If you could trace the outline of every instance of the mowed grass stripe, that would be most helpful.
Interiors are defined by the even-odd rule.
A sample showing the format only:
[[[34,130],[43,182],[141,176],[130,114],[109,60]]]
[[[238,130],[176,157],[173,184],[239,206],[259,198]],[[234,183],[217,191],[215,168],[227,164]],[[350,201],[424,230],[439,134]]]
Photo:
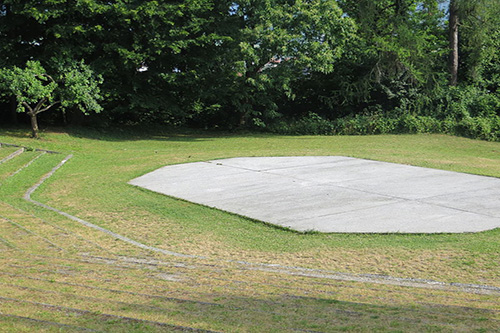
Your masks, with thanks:
[[[302,294],[307,293],[314,289],[318,293],[334,293],[328,288],[336,288],[340,287],[356,289],[364,285],[371,285],[370,290],[379,290],[383,292],[398,290],[403,294],[403,302],[407,301],[409,295],[415,295],[412,299],[419,301],[424,299],[428,301],[437,295],[447,295],[443,301],[435,301],[438,303],[459,305],[468,304],[476,298],[483,300],[485,307],[494,308],[499,306],[496,295],[485,296],[463,292],[434,290],[431,292],[425,289],[406,287],[385,286],[378,284],[365,284],[361,283],[353,284],[343,281],[332,282],[332,280],[306,277],[299,277],[291,278],[278,274],[249,272],[217,268],[215,271],[206,268],[184,267],[177,265],[165,271],[158,267],[154,266],[146,270],[151,273],[148,278],[160,280],[162,276],[172,277],[173,282],[178,279],[183,286],[191,285],[195,288],[204,287],[208,289],[214,286],[226,288],[232,288],[241,292],[246,289],[253,291],[260,285],[277,288],[282,292],[285,288],[289,293]],[[127,271],[131,274],[136,272],[140,273],[144,266],[134,265],[135,266],[113,264],[114,260],[110,260],[108,265],[101,261],[101,266],[106,266],[108,270]],[[91,271],[83,275],[88,277],[93,276]],[[152,283],[147,283],[148,289]],[[35,271],[40,268],[33,267]],[[141,273],[137,277],[142,278]],[[487,303],[489,298],[491,304]]]
[[[8,178],[13,177],[16,173],[20,172],[25,168],[30,165],[33,161],[42,156],[45,153],[35,152],[25,152],[6,162],[0,164],[0,185]]]
[[[186,325],[185,319],[197,312],[196,318],[188,318],[191,326],[198,327],[199,321],[213,325],[217,325],[218,329],[238,331],[235,325],[244,325],[245,330],[254,328],[260,330],[277,328],[281,330],[314,328],[325,330],[332,329],[332,324],[339,323],[363,327],[367,324],[374,329],[384,327],[388,322],[395,323],[400,328],[406,330],[427,329],[439,323],[443,327],[453,330],[478,329],[493,328],[499,322],[490,320],[485,324],[488,319],[488,314],[483,312],[476,313],[476,317],[470,317],[470,310],[443,308],[430,308],[414,306],[399,307],[395,306],[378,306],[349,302],[318,300],[307,298],[298,299],[290,298],[287,304],[280,304],[282,309],[287,309],[286,314],[275,313],[281,307],[274,304],[265,311],[256,315],[243,310],[235,311],[227,308],[223,314],[212,311],[191,308],[189,312],[183,312],[179,309],[164,309],[158,313],[157,308],[133,304],[105,302],[104,306],[92,304],[80,311],[100,312],[105,309],[104,313],[119,316],[127,316],[132,309],[134,314],[142,313],[137,319],[161,321],[168,320],[173,321],[181,314],[185,320],[180,324],[176,320],[174,325]],[[25,298],[22,302],[29,303],[46,304],[50,299],[52,307],[60,307],[56,303],[61,301],[61,296],[50,293],[52,297],[36,290],[30,289],[29,300]],[[77,298],[72,297],[69,301],[64,300],[65,308],[74,308],[77,304],[80,310],[86,304]],[[14,299],[21,302],[20,297],[26,297],[25,293],[10,289],[11,294],[15,295]],[[232,315],[238,317],[237,323],[231,320]],[[299,305],[294,310],[293,303]],[[303,319],[307,315],[307,322]]]
[[[296,310],[302,313],[306,313],[304,308],[295,309],[289,304],[286,306],[280,307],[286,310],[284,314],[278,314],[281,315],[287,316],[287,312],[290,311],[296,312]],[[423,318],[429,315],[429,311],[422,313],[419,311],[417,306],[416,308],[411,310],[412,315]],[[320,302],[320,305],[324,305],[323,303],[330,307],[334,304],[340,302],[336,300],[320,299],[315,301]],[[276,309],[276,302],[271,302],[273,303],[268,304],[264,311],[273,311],[270,309]],[[449,316],[456,317],[457,313],[456,309],[451,308],[454,310],[446,312],[445,316]],[[304,299],[293,297],[296,302],[302,307],[304,307]],[[259,300],[264,296],[260,295],[256,296],[254,292],[253,295],[248,297],[246,301],[251,300],[257,296]],[[398,309],[397,303],[393,302],[393,300],[387,299],[388,303],[393,305],[395,309]],[[479,312],[479,314],[484,320],[489,317]],[[310,295],[305,299],[309,301],[315,299]],[[467,311],[467,313],[478,316],[478,313],[473,312]],[[313,303],[312,307],[317,309],[319,304]],[[231,298],[227,296],[227,292],[225,292],[218,296],[224,295],[229,299]],[[358,288],[358,291],[365,293],[362,288]],[[348,301],[347,306],[352,305]],[[436,310],[432,308],[431,311],[433,312]],[[337,309],[336,312],[337,312],[343,309]],[[74,279],[74,275],[70,278]],[[181,288],[177,288],[177,290],[181,290]],[[443,307],[447,309],[449,307]],[[224,291],[227,291],[225,288]],[[253,302],[249,302],[252,304]],[[273,314],[277,315],[276,313]],[[380,304],[381,303],[379,299]]]
[[[7,204],[0,203],[0,218],[7,219],[8,221],[12,221],[38,235],[55,246],[68,252],[75,253],[92,253],[96,255],[103,254],[102,247],[96,248],[96,245],[73,233],[52,223],[50,223],[33,215],[27,214]]]
[[[57,253],[61,251],[61,248],[53,244],[49,241],[14,222],[10,220],[0,217],[0,236],[7,242],[12,245],[17,249],[34,253]]]
[[[64,329],[73,331],[96,332],[100,331],[72,325],[68,325],[56,322],[31,318],[25,316],[21,316],[11,315],[0,313],[0,321],[2,328],[6,331],[25,332],[31,332],[35,331],[42,332],[61,332],[61,329]]]
[[[43,218],[35,215],[29,212],[19,208],[6,203],[2,203],[0,204],[7,205],[15,211],[19,213],[32,218],[39,219],[41,223],[48,224],[64,232],[65,233],[70,234],[87,244],[89,246],[101,250],[106,254],[110,254],[112,253],[102,247],[98,244],[84,237],[77,232],[82,230],[81,226],[80,224],[76,225],[72,224],[69,225],[63,222],[72,221],[68,219],[65,219],[60,221],[56,221],[50,222]],[[69,230],[70,227],[73,227],[74,231]],[[92,254],[95,255],[103,255],[100,253],[98,254]]]
[[[59,286],[56,284],[52,285],[48,282],[38,280],[36,281],[30,280],[28,285],[19,285],[23,282],[20,277],[14,281],[0,282],[1,289],[15,289],[44,294],[53,294],[64,298],[69,297],[78,301],[78,299],[92,303],[114,303],[126,306],[132,305],[136,306],[140,306],[154,310],[167,310],[174,305],[185,305],[190,308],[189,312],[194,311],[198,311],[197,309],[193,310],[193,305],[198,307],[216,307],[220,308],[225,307],[221,304],[213,303],[170,297],[153,296],[144,294],[132,293],[124,293],[114,290],[102,288],[94,288],[92,293],[79,286]],[[238,309],[243,311],[243,308]]]
[[[422,290],[405,287],[395,288],[376,285],[359,283],[355,285],[342,282],[336,284],[320,285],[321,289],[310,287],[315,282],[310,279],[305,279],[297,281],[288,280],[286,284],[278,285],[279,279],[273,286],[269,282],[269,275],[259,278],[266,282],[256,283],[256,278],[246,275],[237,280],[226,279],[222,282],[217,283],[213,277],[207,277],[196,270],[188,280],[164,282],[154,277],[163,273],[152,274],[147,276],[138,276],[139,281],[128,278],[125,285],[108,285],[122,282],[118,276],[122,276],[124,272],[120,267],[121,275],[106,275],[101,279],[95,281],[96,278],[92,271],[79,271],[78,274],[82,276],[79,283],[86,284],[88,289],[103,283],[107,284],[109,288],[131,290],[132,284],[134,290],[148,293],[155,292],[159,295],[166,294],[174,296],[177,290],[182,290],[183,295],[191,295],[192,299],[200,298],[204,294],[204,301],[211,302],[220,298],[226,299],[229,303],[235,297],[235,303],[226,304],[238,307],[242,307],[238,300],[244,296],[248,298],[255,297],[263,298],[278,297],[285,294],[295,297],[312,297],[321,299],[340,300],[346,300],[360,302],[371,302],[383,304],[407,304],[411,302],[415,304],[423,302],[428,304],[461,306],[467,304],[471,308],[498,308],[498,302],[496,297],[485,298],[479,295],[474,295],[463,293],[453,293],[438,291],[423,294]],[[62,277],[58,277],[58,270],[54,268],[51,274],[44,278],[60,282]],[[31,272],[47,272],[45,267],[31,267]],[[70,277],[73,282],[77,279],[75,271],[71,271]],[[251,282],[245,282],[245,277]],[[170,270],[167,274],[173,274]],[[230,276],[235,275],[231,271]],[[297,285],[303,287],[298,289]],[[92,286],[87,285],[92,282]],[[163,285],[160,289],[159,284]]]
[[[0,294],[4,294],[7,287],[10,299],[21,302],[40,303],[63,307],[58,304],[64,304],[64,307],[97,313],[102,313],[108,315],[121,316],[170,324],[175,325],[193,327],[203,329],[209,326],[213,327],[216,326],[215,330],[225,327],[225,329],[232,327],[237,327],[240,323],[245,322],[257,328],[261,325],[254,322],[255,316],[239,310],[237,319],[232,312],[221,308],[197,304],[174,303],[154,305],[148,305],[141,303],[131,303],[118,300],[104,299],[92,297],[84,297],[70,294],[56,293],[47,291],[24,288],[17,288],[2,286],[0,284]],[[262,312],[261,316],[268,316],[270,315]],[[5,296],[2,300],[9,301]],[[6,312],[6,309],[0,309],[0,311]]]
[[[146,281],[130,282],[136,290],[144,286],[150,293],[152,288],[161,293],[170,292],[174,289],[187,291],[189,290],[196,295],[202,290],[211,292],[213,297],[219,297],[230,292],[237,293],[255,295],[257,289],[261,295],[263,293],[259,285],[267,286],[266,295],[278,295],[284,292],[299,295],[310,295],[314,293],[321,294],[316,297],[325,297],[325,293],[336,294],[337,298],[355,301],[402,304],[409,302],[419,303],[423,301],[456,306],[465,305],[470,307],[498,309],[498,298],[494,296],[487,297],[463,293],[434,291],[425,293],[423,289],[415,289],[404,287],[397,289],[393,287],[382,287],[378,285],[372,285],[369,289],[367,284],[350,284],[346,282],[325,288],[312,290],[311,286],[316,279],[304,278],[302,289],[298,281],[288,281],[289,288],[284,287],[282,277],[278,275],[273,290],[269,291],[274,286],[269,283],[269,275],[265,276],[263,283],[250,282],[245,285],[244,278],[253,278],[245,273],[240,280],[234,280],[234,272],[229,273],[233,280],[227,279],[221,283],[214,283],[218,278],[208,277],[197,270],[196,275],[186,276],[187,274],[180,275],[182,281],[177,283],[173,281],[169,282],[169,290],[157,290],[158,278],[166,273],[149,271],[150,273]],[[125,274],[123,269],[131,269],[131,272],[142,272],[139,268],[115,266],[117,273],[99,281],[108,283],[117,276]],[[91,277],[95,279],[95,274],[91,271],[84,274],[83,283],[89,283]],[[171,271],[166,272],[167,277],[173,276],[176,280],[179,276],[178,269],[175,273]],[[40,272],[44,271],[39,267],[32,267],[33,271]],[[219,278],[222,274],[219,269],[216,274]],[[369,290],[359,294],[355,294],[361,290]],[[75,279],[74,273],[71,279]],[[139,279],[145,278],[139,275]],[[388,294],[393,295],[389,299]],[[279,282],[283,285],[278,286]]]
[[[12,147],[8,147],[0,145],[0,161],[1,161],[6,157],[17,150],[18,150],[18,148]],[[1,162],[0,163],[1,165]]]
[[[24,152],[24,149],[22,148],[18,148],[8,154],[0,159],[0,164],[2,164],[7,162],[15,158]]]
[[[33,225],[31,219],[22,219],[16,216],[15,221],[10,217],[4,215],[0,215],[0,219],[2,219],[19,228],[39,238],[43,241],[49,244],[53,247],[61,251],[68,251],[60,245],[62,244],[56,244],[51,240],[46,237],[57,238],[56,241],[60,243],[63,240],[58,237],[55,237],[54,232],[53,234],[54,229],[52,226],[44,224],[39,225]]]
[[[19,251],[19,249],[13,244],[4,238],[2,237],[0,237],[0,244],[3,246],[4,250],[14,250]]]
[[[26,191],[32,186],[38,182],[41,177],[47,173],[57,164],[61,157],[54,154],[44,154],[39,158],[37,159],[26,168],[24,169],[14,177],[7,178],[2,184],[0,188],[0,193],[2,196],[3,201],[9,202],[9,198],[11,200],[21,199]],[[14,168],[12,172],[19,170]],[[26,154],[34,154],[32,153],[23,153]]]
[[[14,312],[19,312],[17,309],[21,304],[25,310],[25,316],[33,320],[44,320],[55,322],[64,325],[76,325],[70,323],[77,323],[78,327],[82,327],[92,330],[111,332],[145,332],[143,331],[164,332],[166,328],[171,331],[213,332],[212,331],[171,324],[170,323],[123,316],[106,313],[92,311],[40,302],[23,300],[18,299],[11,297],[0,297],[3,303],[0,303],[0,309],[10,309]],[[19,316],[21,315],[7,314],[13,316]],[[43,319],[38,318],[43,317]]]
[[[105,255],[110,256],[116,255],[116,253],[144,255],[146,252],[119,241],[108,235],[91,228],[83,227],[81,224],[59,215],[50,211],[45,211],[44,208],[32,205],[24,201],[20,202],[22,208],[18,207],[19,203],[13,202],[16,206],[7,203],[3,203],[18,211],[22,216],[34,218],[35,224],[38,222],[50,225],[76,240],[72,245],[75,249],[79,248],[88,255],[101,256]]]

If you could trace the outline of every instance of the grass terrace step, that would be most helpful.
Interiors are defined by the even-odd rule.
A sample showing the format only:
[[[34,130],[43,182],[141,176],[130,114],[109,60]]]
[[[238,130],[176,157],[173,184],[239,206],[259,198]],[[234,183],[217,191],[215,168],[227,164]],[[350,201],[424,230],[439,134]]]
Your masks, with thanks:
[[[90,241],[81,235],[71,231],[66,228],[61,226],[56,222],[50,222],[24,211],[17,209],[10,205],[0,202],[0,218],[7,219],[8,221],[12,221],[21,226],[28,229],[52,243],[65,252],[78,254],[79,253],[98,255],[106,254],[106,250],[99,246],[97,243]]]
[[[45,153],[39,152],[23,152],[23,153],[8,161],[0,164],[0,184],[10,177],[14,177],[17,173],[22,172],[25,168],[29,167],[30,164],[34,162]]]
[[[57,253],[62,250],[61,248],[34,232],[13,221],[0,216],[0,224],[2,232],[1,237],[6,243],[11,244],[14,249],[34,253],[48,253],[52,254]]]
[[[441,323],[458,330],[467,326],[475,327],[477,315],[493,325],[500,317],[496,310],[498,296],[486,297],[472,294],[422,290],[409,288],[298,277],[286,277],[268,272],[250,272],[234,267],[193,265],[183,268],[181,264],[145,267],[111,259],[104,263],[85,262],[46,257],[11,259],[1,264],[10,271],[0,275],[0,290],[19,299],[45,303],[50,300],[52,305],[77,306],[83,310],[103,312],[104,308],[94,306],[94,302],[101,304],[103,297],[106,311],[111,309],[111,314],[129,316],[140,313],[139,319],[167,320],[157,314],[152,318],[156,308],[167,307],[168,318],[176,318],[178,313],[183,319],[190,318],[189,324],[196,327],[199,320],[207,321],[223,330],[234,329],[234,323],[228,318],[237,314],[239,322],[248,328],[263,325],[254,318],[265,320],[269,328],[309,328],[314,327],[328,330],[329,320],[344,322],[359,328],[355,323],[362,319],[372,323],[375,330],[386,320],[398,322],[403,315],[406,321],[420,322],[419,328],[425,329],[430,322]],[[463,302],[474,303],[477,308],[462,308]],[[299,324],[305,315],[308,319],[308,325]],[[67,324],[82,325],[77,322],[63,322]],[[193,307],[198,314],[193,319]],[[221,323],[211,322],[214,317]],[[174,321],[186,325],[185,321]],[[402,328],[412,328],[404,324]]]
[[[19,148],[3,146],[0,145],[0,161],[1,161],[8,156],[19,149]]]
[[[11,160],[15,158],[24,152],[24,149],[22,148],[18,148],[6,156],[1,158],[0,160],[0,164],[6,163]]]

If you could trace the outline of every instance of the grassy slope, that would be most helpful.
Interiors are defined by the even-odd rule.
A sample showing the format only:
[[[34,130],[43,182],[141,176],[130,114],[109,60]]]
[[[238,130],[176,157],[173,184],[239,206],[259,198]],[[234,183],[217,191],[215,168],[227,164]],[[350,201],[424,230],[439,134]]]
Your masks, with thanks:
[[[293,137],[258,135],[165,134],[151,135],[79,131],[46,133],[41,141],[31,141],[22,131],[0,131],[0,141],[38,147],[74,154],[73,158],[34,195],[35,199],[147,244],[173,251],[225,259],[242,259],[254,262],[267,262],[356,273],[384,274],[403,277],[427,278],[450,282],[479,283],[499,286],[500,279],[498,229],[476,234],[448,235],[387,235],[299,234],[274,228],[236,216],[142,190],[126,184],[128,180],[164,165],[238,156],[343,155],[500,177],[500,144],[437,135],[342,137]],[[102,246],[105,250],[89,249],[90,253],[102,255],[101,251],[130,255],[146,255],[117,242],[111,242],[100,234],[82,228],[52,213],[33,207],[21,199],[21,194],[64,156],[45,155],[33,163],[32,172],[8,179],[6,185],[1,188],[3,201],[71,230]],[[352,303],[336,303],[339,311],[358,307],[359,301],[372,305],[359,305],[361,312],[374,322],[356,328],[390,327],[391,310],[408,313],[400,307],[393,309],[380,302],[380,294],[394,293],[397,288],[380,287],[377,292],[365,285],[352,285],[358,298],[343,289],[342,296],[333,300]],[[280,303],[314,314],[322,306],[329,307],[332,303],[318,303],[313,297],[309,302],[280,299]],[[421,296],[405,296],[408,291],[400,290],[395,295],[402,307],[408,299],[451,298],[435,292],[421,292]],[[235,328],[238,323],[218,327],[216,317],[223,316],[222,322],[228,323],[227,313],[210,312],[207,312],[208,328],[219,329]],[[84,253],[85,241],[74,239],[63,246],[70,255]],[[25,161],[18,160],[0,167],[4,178]],[[198,322],[181,311],[175,322],[191,324]],[[455,295],[451,299],[437,303],[459,305],[468,302]],[[196,278],[214,282],[212,272],[196,272]],[[241,291],[231,302],[244,297],[252,299],[252,291]],[[0,210],[3,215],[20,218],[4,205]],[[498,304],[482,296],[486,308],[498,308]],[[256,276],[251,282],[257,284],[275,277]],[[244,328],[254,326],[250,316],[241,320]],[[414,328],[395,320],[394,327],[404,330]],[[40,254],[40,244],[33,242],[33,247],[25,250]],[[288,311],[283,319],[293,321],[296,328],[300,325]],[[183,285],[177,288],[177,293],[190,288],[196,293],[196,287]],[[367,316],[370,312],[387,314],[388,318]],[[330,326],[319,319],[315,324],[324,329]],[[75,300],[61,299],[58,304],[72,304]],[[440,325],[446,322],[444,315],[434,320]],[[8,318],[9,325],[20,325],[20,321]],[[22,158],[26,160],[38,153],[26,153]],[[485,328],[495,324],[483,318]],[[298,289],[297,284],[309,282],[292,281],[291,285]],[[224,290],[224,294],[233,295],[234,291]],[[50,229],[40,231],[52,236]],[[27,259],[14,256],[13,261]],[[93,269],[82,266],[82,272]],[[270,324],[277,318],[268,318]],[[211,285],[216,290],[221,286]]]

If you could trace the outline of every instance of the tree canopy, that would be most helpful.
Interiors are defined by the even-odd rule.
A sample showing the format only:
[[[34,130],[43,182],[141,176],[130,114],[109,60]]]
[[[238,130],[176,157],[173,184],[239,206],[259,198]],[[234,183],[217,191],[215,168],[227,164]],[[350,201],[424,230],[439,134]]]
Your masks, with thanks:
[[[145,1],[131,0],[59,0],[55,1],[5,0],[0,3],[0,65],[4,79],[22,68],[33,70],[36,62],[46,75],[54,74],[53,81],[39,73],[36,81],[45,109],[55,100],[52,84],[66,82],[64,93],[60,92],[55,114],[69,108],[68,104],[81,106],[81,110],[96,110],[97,95],[104,96],[100,103],[105,111],[93,119],[95,125],[115,123],[150,123],[232,129],[237,128],[265,129],[281,132],[317,132],[318,125],[326,133],[347,132],[448,131],[463,131],[470,134],[500,131],[498,123],[500,98],[499,36],[500,8],[497,0],[420,0],[207,0]],[[103,77],[99,92],[93,82],[84,88],[69,77],[61,78],[67,67],[93,78]],[[6,90],[0,114],[9,112],[8,100],[19,99],[12,89]]]
[[[101,83],[100,78],[95,78],[92,71],[83,62],[71,64],[67,66],[62,67],[57,77],[50,76],[38,61],[28,61],[25,68],[20,68],[15,66],[11,69],[4,69],[0,71],[0,89],[7,95],[11,94],[15,97],[17,104],[17,112],[25,112],[30,116],[32,128],[32,133],[33,137],[38,138],[39,129],[37,119],[37,115],[50,109],[59,104],[64,109],[75,106],[85,114],[89,111],[100,112],[102,109],[98,102],[101,98],[98,85]]]

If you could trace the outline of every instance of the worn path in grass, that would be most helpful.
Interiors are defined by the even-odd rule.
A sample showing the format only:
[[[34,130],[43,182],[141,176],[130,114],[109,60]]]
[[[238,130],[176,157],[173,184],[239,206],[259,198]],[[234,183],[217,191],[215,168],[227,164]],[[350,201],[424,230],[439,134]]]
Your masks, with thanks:
[[[150,190],[299,231],[374,233],[453,233],[485,231],[500,227],[500,179],[495,178],[375,161],[339,156],[305,156],[301,157],[263,157],[235,158],[167,166],[130,181],[130,183]]]

